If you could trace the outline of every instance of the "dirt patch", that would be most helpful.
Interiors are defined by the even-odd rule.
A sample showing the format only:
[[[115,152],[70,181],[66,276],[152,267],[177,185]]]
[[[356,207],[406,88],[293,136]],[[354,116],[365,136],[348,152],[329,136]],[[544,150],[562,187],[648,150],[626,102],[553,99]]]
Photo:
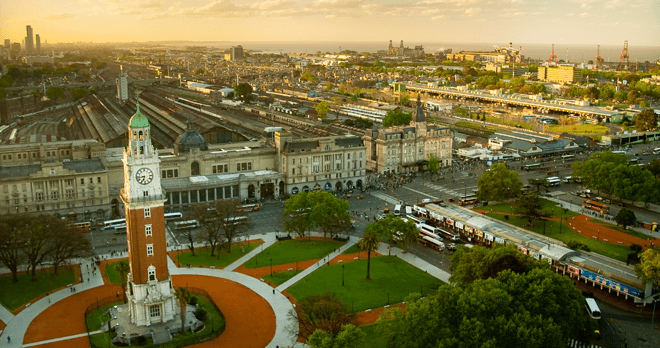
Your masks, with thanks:
[[[651,237],[647,240],[613,229],[607,227],[601,224],[589,221],[593,218],[583,215],[578,216],[567,219],[568,226],[575,232],[579,233],[588,238],[593,238],[613,244],[619,244],[629,246],[632,244],[636,244],[640,245],[646,250],[649,246],[649,242],[651,241],[656,245],[658,244],[655,237]]]
[[[6,325],[1,319],[0,321],[0,330],[4,330],[6,326]]]
[[[362,260],[367,259],[368,256],[366,251],[361,251],[357,253],[347,254],[341,254],[337,256],[330,261],[330,264],[344,263],[354,261]],[[370,257],[372,258],[377,257],[382,255],[378,253],[379,252],[372,251]]]
[[[90,346],[89,340],[87,336],[76,338],[55,342],[35,346],[35,347],[46,348],[69,348],[73,347],[80,348],[89,348]]]
[[[78,293],[63,299],[53,304],[38,315],[30,324],[24,337],[24,343],[31,343],[74,335],[86,333],[86,327],[84,319],[84,313],[87,308],[98,300],[113,296],[122,291],[120,285],[105,285]]]
[[[173,276],[173,282],[175,286],[188,286],[200,288],[208,292],[211,297],[223,314],[226,321],[226,327],[224,332],[214,340],[194,345],[194,347],[223,347],[246,348],[262,348],[268,345],[275,335],[276,324],[274,311],[265,299],[241,284],[226,279],[204,276],[188,275]]]
[[[383,307],[377,308],[370,311],[369,312],[365,311],[357,313],[357,320],[359,326],[372,324],[376,322],[385,311],[385,310],[389,308]],[[407,305],[403,304],[398,304],[388,307],[391,308],[400,308],[405,309]]]

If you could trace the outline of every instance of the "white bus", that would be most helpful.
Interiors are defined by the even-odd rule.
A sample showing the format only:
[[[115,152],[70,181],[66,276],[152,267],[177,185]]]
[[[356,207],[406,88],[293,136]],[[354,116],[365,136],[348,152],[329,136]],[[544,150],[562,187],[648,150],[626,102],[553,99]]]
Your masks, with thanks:
[[[567,154],[569,155],[563,155],[561,156],[562,160],[571,160],[575,158],[575,155],[571,154]]]
[[[592,319],[599,320],[601,317],[601,313],[599,308],[596,302],[593,298],[586,298],[585,301],[585,307],[589,315]]]
[[[653,154],[655,155],[660,154],[660,147],[653,149]]]
[[[415,222],[415,224],[425,224],[426,222],[426,221],[415,216],[410,214],[411,215],[407,215],[406,218],[411,220]]]
[[[399,204],[395,205],[395,206],[393,214],[396,215],[401,215],[401,206],[402,205]]]
[[[550,186],[559,186],[561,182],[561,179],[558,177],[550,177],[546,179],[547,184]]]
[[[196,220],[188,220],[184,221],[179,221],[174,223],[175,230],[185,230],[192,229],[196,228],[200,226],[199,222]]]
[[[121,225],[123,224],[125,228],[126,220],[127,219],[123,218],[121,219],[117,219],[104,221],[103,225],[102,230],[114,229],[116,225]]]
[[[170,213],[165,213],[164,216],[165,220],[168,221],[176,221],[182,219],[183,216],[181,212],[172,212]]]
[[[457,233],[452,232],[441,228],[436,229],[441,233],[445,235],[449,240],[454,241],[459,241],[460,239],[460,235]]]
[[[405,211],[407,216],[408,215],[412,215],[412,207],[410,206],[406,206]]]
[[[418,224],[416,225],[421,234],[422,234],[435,239],[439,241],[443,240],[438,231],[436,228],[426,224]]]
[[[565,182],[563,183],[570,183],[572,178],[571,176],[568,176],[564,177],[563,181]]]
[[[248,217],[246,216],[234,216],[236,217],[232,217],[224,219],[225,223],[230,223],[234,225],[236,225],[243,224],[248,222]]]

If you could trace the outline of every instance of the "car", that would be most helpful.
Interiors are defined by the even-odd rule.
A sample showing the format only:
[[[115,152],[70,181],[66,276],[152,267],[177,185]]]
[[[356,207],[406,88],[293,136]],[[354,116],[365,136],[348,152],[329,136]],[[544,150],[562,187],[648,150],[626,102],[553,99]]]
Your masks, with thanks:
[[[375,218],[376,221],[378,221],[385,218],[386,216],[386,214],[379,214],[381,215],[376,215]]]
[[[356,199],[361,200],[359,199],[364,199],[364,196],[362,195],[358,195],[357,194]]]
[[[455,251],[457,248],[457,244],[455,243],[448,243],[447,248],[447,249],[451,251]]]
[[[425,198],[423,200],[422,198],[422,203],[430,203],[431,201],[431,199]]]

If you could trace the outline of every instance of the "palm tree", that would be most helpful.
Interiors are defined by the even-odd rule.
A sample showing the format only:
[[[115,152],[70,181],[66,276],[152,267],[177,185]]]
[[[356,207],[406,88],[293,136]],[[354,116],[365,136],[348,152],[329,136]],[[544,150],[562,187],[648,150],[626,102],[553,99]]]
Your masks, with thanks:
[[[359,247],[364,250],[367,250],[368,254],[367,273],[366,279],[371,281],[370,274],[370,252],[377,249],[381,239],[380,233],[378,233],[376,224],[370,224],[366,229],[362,237],[358,242]]]
[[[186,287],[179,287],[175,292],[175,296],[179,303],[180,308],[181,326],[182,324],[181,331],[182,335],[185,331],[185,320],[187,304],[189,302],[191,294]]]
[[[116,271],[120,274],[121,278],[121,284],[123,292],[124,301],[126,302],[126,296],[127,276],[129,272],[130,274],[130,267],[127,259],[118,263],[115,266]]]

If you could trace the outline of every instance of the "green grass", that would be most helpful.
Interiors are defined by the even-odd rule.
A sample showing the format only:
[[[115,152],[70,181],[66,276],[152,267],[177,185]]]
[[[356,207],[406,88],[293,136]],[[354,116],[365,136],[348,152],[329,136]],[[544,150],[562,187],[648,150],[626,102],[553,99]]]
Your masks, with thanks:
[[[535,221],[533,227],[523,226],[528,222],[518,216],[510,216],[508,220],[505,220],[504,215],[497,213],[486,213],[486,215],[502,221],[507,222],[519,227],[556,239],[565,243],[569,241],[574,240],[586,244],[593,252],[615,259],[625,262],[627,260],[627,256],[631,251],[629,246],[617,245],[588,238],[580,234],[569,229],[565,221],[562,223],[561,234],[559,232],[559,221],[546,220],[544,233],[544,225],[542,221]]]
[[[90,336],[91,348],[105,348],[112,347],[114,346],[110,343],[113,338],[117,336],[115,332],[108,332],[104,333],[100,333],[96,334]]]
[[[261,278],[263,278],[274,284],[279,285],[280,285],[292,278],[299,273],[303,271],[301,270],[291,270],[293,271],[281,272],[275,272],[272,276],[270,275],[265,275]]]
[[[341,246],[346,243],[339,241],[315,240],[300,240],[296,239],[278,242],[268,248],[245,263],[243,267],[250,268],[256,268],[269,266],[272,258],[272,265],[286,264],[301,261],[312,260],[322,258]]]
[[[611,224],[608,223],[597,219],[591,219],[588,221],[595,223],[597,223],[606,227],[612,229],[619,231],[626,234],[640,238],[644,240],[645,240],[651,237],[650,236],[640,232],[632,230],[627,230],[617,225]]]
[[[52,272],[42,272],[38,271],[36,275],[36,281],[32,283],[32,275],[21,271],[18,275],[18,282],[14,283],[11,275],[0,277],[0,304],[12,312],[23,305],[40,296],[59,288],[76,282],[76,278],[73,271],[60,267],[58,270],[58,276],[54,278]]]
[[[90,315],[85,318],[88,330],[91,332],[101,329],[101,321],[107,321],[111,318],[107,315],[103,315],[107,310],[115,305],[119,305],[123,304],[123,301],[117,301],[119,302],[112,303],[104,306]]]
[[[385,336],[379,333],[377,329],[377,324],[366,325],[360,326],[360,328],[366,335],[360,348],[382,348],[386,347],[387,340]]]
[[[116,267],[121,263],[125,263],[128,264],[128,259],[124,259],[126,260],[117,261],[110,264],[106,266],[105,271],[109,279],[112,284],[121,284],[121,274],[117,271]]]
[[[227,253],[224,248],[219,254],[217,251],[215,256],[211,256],[210,248],[198,249],[195,250],[195,256],[189,251],[177,255],[177,258],[180,264],[185,265],[189,264],[193,266],[203,266],[208,267],[213,266],[217,268],[222,268],[226,267],[262,244],[263,242],[252,241],[248,244],[231,244],[231,253]],[[244,252],[241,252],[241,245],[243,246]]]
[[[351,254],[361,252],[362,250],[357,243],[350,247],[341,254],[345,254],[343,255]]]
[[[546,199],[540,198],[542,205],[541,211],[551,215],[559,218],[562,217],[565,219],[571,217],[578,216],[579,214],[572,211],[568,211],[562,214],[561,209],[556,202],[551,201]],[[497,203],[499,204],[490,205],[478,208],[489,211],[506,213],[511,214],[515,214],[515,207],[507,203]]]
[[[561,133],[566,132],[570,134],[607,134],[610,130],[605,126],[590,124],[583,124],[581,125],[548,125],[548,131],[553,132]]]
[[[366,280],[367,260],[362,260],[322,267],[309,275],[291,287],[287,291],[299,300],[308,296],[321,294],[327,292],[335,292],[340,300],[348,305],[357,312],[372,308],[378,308],[387,305],[389,296],[389,304],[400,303],[411,293],[420,293],[420,291],[425,295],[436,292],[437,288],[444,283],[440,280],[414,267],[394,256],[383,256],[371,259],[371,280]],[[343,269],[345,286],[342,286],[342,265]]]

